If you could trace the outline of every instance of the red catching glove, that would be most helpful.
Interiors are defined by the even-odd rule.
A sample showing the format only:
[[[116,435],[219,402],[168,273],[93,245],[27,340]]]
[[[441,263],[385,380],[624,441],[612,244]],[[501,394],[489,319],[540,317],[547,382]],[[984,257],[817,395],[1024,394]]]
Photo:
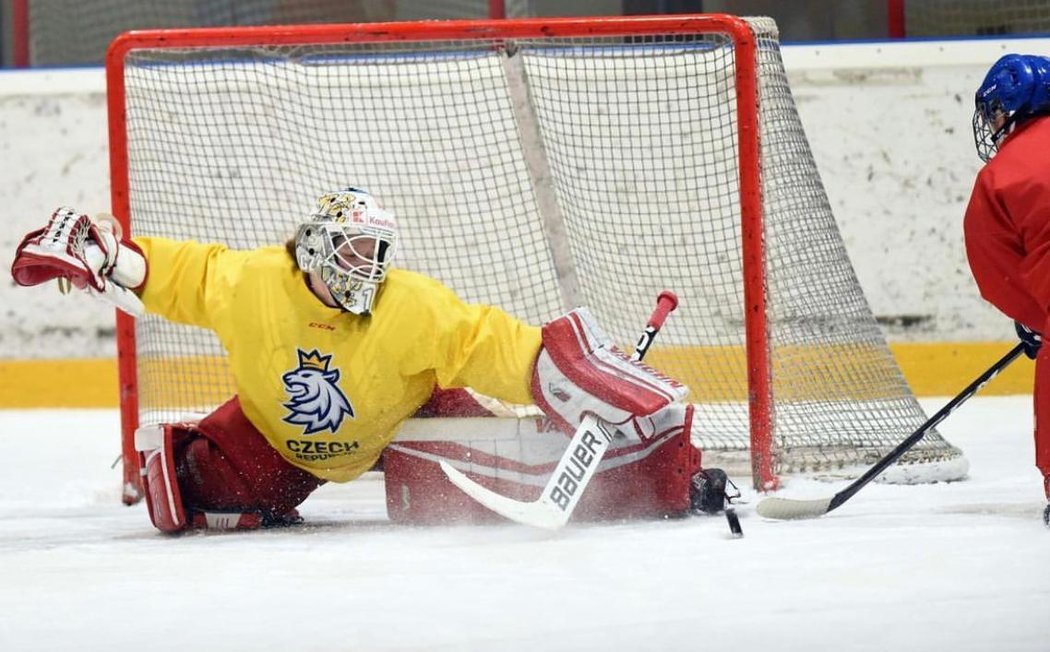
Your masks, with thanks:
[[[141,251],[133,242],[121,241],[119,225],[114,221],[105,220],[97,222],[71,208],[62,207],[54,211],[46,227],[27,234],[17,248],[11,272],[16,283],[23,286],[34,286],[56,279],[63,279],[79,289],[84,289],[111,302],[130,314],[137,315],[145,312],[141,302],[131,290],[141,287],[146,278],[146,263]]]

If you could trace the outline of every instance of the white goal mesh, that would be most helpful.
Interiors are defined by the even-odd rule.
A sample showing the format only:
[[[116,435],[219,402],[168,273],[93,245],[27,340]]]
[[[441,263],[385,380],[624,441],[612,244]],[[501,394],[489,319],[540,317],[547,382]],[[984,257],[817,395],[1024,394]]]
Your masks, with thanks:
[[[741,46],[701,19],[694,35],[645,33],[642,22],[614,18],[624,33],[601,36],[522,37],[481,29],[488,37],[276,45],[130,47],[123,61],[125,124],[132,232],[222,242],[238,248],[283,242],[320,192],[351,184],[367,187],[397,214],[404,235],[399,265],[438,277],[469,301],[495,304],[531,323],[543,323],[573,305],[591,306],[605,330],[630,348],[661,289],[673,289],[681,300],[647,360],[689,384],[698,410],[694,434],[708,465],[752,462],[749,446],[755,421],[767,420],[772,432],[771,459],[774,472],[826,471],[872,463],[925,420],[885,344],[849,262],[792,100],[772,20],[750,20],[756,39],[761,158],[741,168],[737,64]],[[219,343],[210,333],[149,318],[138,321],[136,332],[138,419],[145,422],[176,418],[188,410],[207,410],[232,394]],[[742,221],[764,217],[765,266],[756,285],[769,333],[756,344],[768,353],[768,410],[755,400],[755,372],[749,381],[744,293],[744,251]],[[914,477],[942,479],[964,476],[967,466],[959,451],[931,432],[904,461]],[[762,216],[742,216],[741,179],[761,172]]]

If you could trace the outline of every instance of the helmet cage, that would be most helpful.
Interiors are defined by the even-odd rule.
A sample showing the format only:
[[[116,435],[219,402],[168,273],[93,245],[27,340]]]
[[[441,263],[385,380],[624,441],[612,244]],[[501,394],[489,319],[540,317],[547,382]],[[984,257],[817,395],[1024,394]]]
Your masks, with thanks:
[[[393,247],[393,241],[385,234],[377,232],[370,233],[364,232],[348,235],[347,230],[339,225],[329,223],[322,226],[325,235],[322,239],[323,250],[319,269],[321,278],[337,303],[346,310],[360,314],[368,314],[379,286],[385,278]]]
[[[1002,140],[1016,122],[1016,115],[1010,117],[1002,108],[1001,102],[996,101],[985,106],[976,108],[973,115],[972,126],[977,154],[982,161],[987,162],[995,155]],[[998,129],[993,127],[1000,118],[1004,118]]]
[[[366,282],[380,283],[385,279],[388,266],[394,246],[394,239],[390,231],[370,228],[364,228],[355,233],[342,225],[331,223],[324,223],[319,226],[324,233],[320,265],[323,270],[327,268],[352,278]]]
[[[362,190],[348,189],[340,192],[327,194],[318,199],[319,209],[301,224],[295,237],[297,265],[306,273],[317,271],[334,299],[344,310],[357,314],[369,314],[379,286],[385,279],[396,249],[397,235],[392,215],[378,206],[374,199]]]

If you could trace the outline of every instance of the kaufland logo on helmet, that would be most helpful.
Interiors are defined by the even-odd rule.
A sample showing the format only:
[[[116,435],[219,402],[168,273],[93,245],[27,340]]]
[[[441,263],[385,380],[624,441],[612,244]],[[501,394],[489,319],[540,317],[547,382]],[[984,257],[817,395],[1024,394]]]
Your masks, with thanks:
[[[286,423],[302,426],[304,435],[311,435],[327,430],[335,434],[345,417],[353,419],[355,415],[352,405],[337,384],[341,376],[339,369],[331,367],[332,355],[322,355],[317,349],[307,352],[297,348],[298,363],[297,367],[283,374],[282,379],[290,400],[282,405],[290,411],[283,419]]]
[[[396,228],[396,224],[393,220],[383,217],[373,216],[372,215],[369,220],[370,225],[373,226],[383,228],[388,230],[392,230]]]
[[[392,230],[396,228],[395,222],[388,218],[380,216],[361,210],[354,210],[350,215],[350,220],[352,223],[389,230]]]

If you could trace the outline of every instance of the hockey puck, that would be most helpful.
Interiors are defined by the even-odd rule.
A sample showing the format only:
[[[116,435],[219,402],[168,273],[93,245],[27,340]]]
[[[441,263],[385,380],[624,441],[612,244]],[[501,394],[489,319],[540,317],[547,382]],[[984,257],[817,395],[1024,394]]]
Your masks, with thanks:
[[[742,538],[743,534],[739,519],[734,508],[727,508],[725,511],[725,515],[733,538]]]

